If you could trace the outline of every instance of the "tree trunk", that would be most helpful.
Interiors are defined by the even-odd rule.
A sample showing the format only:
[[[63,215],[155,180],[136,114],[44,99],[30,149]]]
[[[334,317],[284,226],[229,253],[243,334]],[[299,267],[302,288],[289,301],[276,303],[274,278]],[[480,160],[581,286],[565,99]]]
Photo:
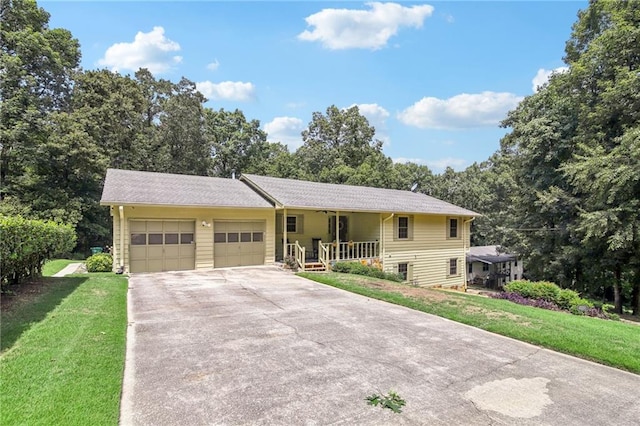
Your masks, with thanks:
[[[620,265],[616,265],[614,273],[615,273],[614,290],[614,297],[615,313],[622,314],[622,306],[621,283],[621,269]]]

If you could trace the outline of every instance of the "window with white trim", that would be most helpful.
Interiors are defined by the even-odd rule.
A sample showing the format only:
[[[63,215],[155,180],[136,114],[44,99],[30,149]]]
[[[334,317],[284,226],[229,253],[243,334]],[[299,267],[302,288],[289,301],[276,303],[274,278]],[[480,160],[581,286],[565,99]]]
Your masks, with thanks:
[[[451,276],[458,275],[458,259],[456,258],[452,258],[450,259],[449,260],[449,275]]]
[[[397,265],[398,271],[398,275],[399,273],[406,282],[408,275],[408,263],[400,263]]]
[[[452,239],[456,239],[459,238],[459,228],[458,230],[459,219],[457,218],[448,218],[448,238]]]

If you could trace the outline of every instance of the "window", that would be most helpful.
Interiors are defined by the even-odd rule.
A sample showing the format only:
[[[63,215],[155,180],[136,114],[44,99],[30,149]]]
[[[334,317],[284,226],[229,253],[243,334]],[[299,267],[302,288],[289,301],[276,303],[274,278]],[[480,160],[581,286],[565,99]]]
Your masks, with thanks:
[[[263,233],[261,232],[254,232],[253,235],[253,242],[263,242]]]
[[[514,262],[514,266],[517,267],[518,265],[518,263],[517,258]]]
[[[407,217],[398,217],[398,239],[408,239],[409,237],[409,218]]]
[[[214,233],[214,243],[226,243],[226,233],[222,232],[216,232],[218,233]]]
[[[482,270],[484,272],[489,271],[489,264],[485,263],[483,263]]]
[[[398,274],[400,274],[405,281],[407,280],[408,272],[408,263],[399,263],[398,266]]]
[[[514,274],[514,280],[518,280],[518,274]]]
[[[148,244],[151,245],[162,245],[163,241],[163,234],[159,233],[153,233],[148,235]]]
[[[230,243],[235,243],[239,242],[239,234],[236,232],[231,233],[231,232],[227,234],[227,241]]]
[[[286,228],[287,232],[294,233],[298,232],[297,231],[297,216],[287,216],[286,223]]]
[[[193,242],[194,234],[192,233],[181,233],[180,236],[180,243],[183,244],[192,244]]]
[[[453,258],[449,260],[449,275],[453,276],[458,274],[458,260],[457,258]]]
[[[251,242],[251,236],[252,236],[251,232],[242,232],[240,236],[240,241],[243,242]]]
[[[448,219],[449,223],[449,232],[448,234],[449,238],[458,238],[458,219],[456,218],[450,218]]]
[[[166,244],[178,244],[179,239],[177,233],[168,233],[164,235],[165,243]]]
[[[146,239],[147,235],[143,233],[133,233],[130,238],[131,244],[132,245],[146,245]]]
[[[473,265],[472,263],[468,263],[468,273],[471,273],[469,274],[473,273]]]

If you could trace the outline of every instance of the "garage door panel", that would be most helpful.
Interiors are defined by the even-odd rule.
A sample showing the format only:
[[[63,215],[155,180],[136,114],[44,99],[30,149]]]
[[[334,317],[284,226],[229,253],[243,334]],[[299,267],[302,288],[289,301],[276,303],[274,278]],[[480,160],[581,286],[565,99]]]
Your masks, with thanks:
[[[175,270],[189,270],[195,268],[195,244],[193,243],[195,235],[195,222],[191,221],[153,220],[146,221],[142,220],[131,220],[129,224],[130,232],[130,272],[155,272]],[[181,245],[181,241],[186,242]]]
[[[214,223],[214,267],[218,268],[223,267],[261,265],[265,263],[265,244],[264,242],[265,222],[232,222],[220,221]]]

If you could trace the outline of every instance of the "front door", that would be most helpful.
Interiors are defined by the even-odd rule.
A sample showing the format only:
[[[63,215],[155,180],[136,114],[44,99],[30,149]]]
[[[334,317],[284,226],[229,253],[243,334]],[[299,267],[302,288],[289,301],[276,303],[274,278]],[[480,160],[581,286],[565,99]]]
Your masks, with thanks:
[[[348,231],[348,216],[339,216],[339,237],[340,241],[347,241]],[[329,232],[331,236],[331,240],[334,241],[336,240],[336,229],[335,222],[336,216],[329,216]]]

